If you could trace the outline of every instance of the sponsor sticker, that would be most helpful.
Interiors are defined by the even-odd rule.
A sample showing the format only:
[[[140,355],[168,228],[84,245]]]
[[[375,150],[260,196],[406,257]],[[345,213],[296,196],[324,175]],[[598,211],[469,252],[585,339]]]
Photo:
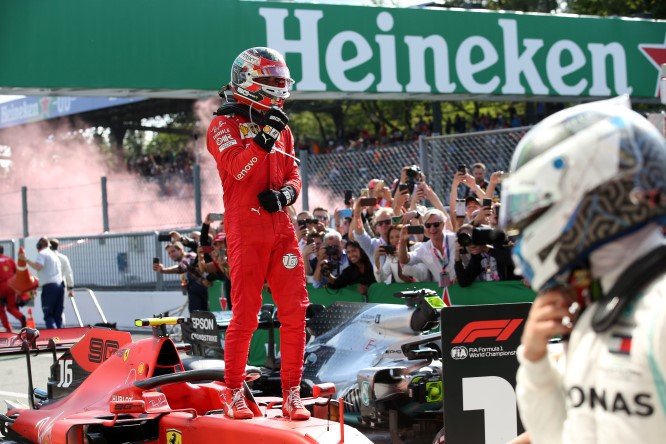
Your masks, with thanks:
[[[257,124],[248,122],[249,123],[243,123],[239,125],[239,129],[241,133],[241,138],[244,139],[248,138],[252,138],[261,131]]]
[[[243,52],[239,57],[240,57],[240,59],[248,63],[255,65],[259,65],[260,63],[260,58],[252,55],[247,52]]]
[[[254,166],[258,160],[258,158],[253,156],[250,160],[239,173],[236,177],[237,180],[240,180],[244,178],[245,174],[251,170],[252,166]]]
[[[282,260],[283,266],[287,269],[294,269],[298,264],[298,257],[292,253],[288,253],[283,256]]]
[[[367,406],[370,404],[370,383],[367,381],[363,381],[361,385],[361,399],[364,405]]]

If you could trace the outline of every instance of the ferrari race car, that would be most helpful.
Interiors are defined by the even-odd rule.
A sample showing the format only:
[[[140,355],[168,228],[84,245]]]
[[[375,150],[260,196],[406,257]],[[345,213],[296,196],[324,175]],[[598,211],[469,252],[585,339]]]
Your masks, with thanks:
[[[2,344],[0,337],[0,354],[25,354],[29,381],[29,406],[7,401],[7,415],[0,415],[0,443],[48,443],[52,444],[81,443],[161,443],[178,444],[192,442],[240,443],[371,443],[369,439],[350,426],[327,419],[331,397],[335,389],[331,384],[314,386],[313,397],[303,399],[316,415],[307,421],[292,421],[281,416],[281,397],[254,397],[246,383],[246,398],[255,415],[251,420],[228,419],[222,412],[221,394],[224,389],[224,368],[184,371],[177,347],[166,335],[165,325],[183,322],[183,318],[152,318],[137,321],[137,325],[153,326],[153,337],[133,342],[129,333],[99,328],[84,329],[82,337],[65,344],[61,339],[67,329],[47,332],[42,339],[38,330],[25,328]],[[53,351],[54,360],[47,392],[32,389],[30,355],[46,350]],[[56,348],[70,347],[60,357],[56,357]],[[258,377],[258,372],[248,371],[248,379]],[[344,419],[344,411],[339,411],[340,419]]]
[[[301,392],[304,396],[313,395],[316,387],[322,383],[333,382],[336,388],[333,404],[333,412],[338,398],[344,399],[346,424],[390,433],[392,443],[431,443],[443,426],[443,410],[441,334],[433,331],[439,326],[439,314],[443,306],[442,299],[434,292],[426,289],[395,293],[405,301],[405,305],[343,302],[336,302],[325,308],[321,306],[309,311],[307,326],[310,339],[306,347]],[[184,336],[191,345],[195,355],[217,358],[199,360],[195,357],[184,361],[189,368],[212,368],[223,364],[218,329],[223,332],[228,324],[228,319],[209,312],[195,312],[183,330]],[[259,327],[269,331],[265,366],[261,370],[262,376],[251,383],[252,389],[267,394],[278,395],[280,390],[279,357],[275,355],[275,328],[279,326],[279,313],[271,306],[263,306],[259,318]]]

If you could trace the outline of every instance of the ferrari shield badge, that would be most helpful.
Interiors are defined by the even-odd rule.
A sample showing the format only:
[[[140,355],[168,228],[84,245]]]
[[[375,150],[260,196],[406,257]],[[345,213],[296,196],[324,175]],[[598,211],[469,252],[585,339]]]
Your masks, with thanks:
[[[167,444],[182,444],[182,434],[180,430],[174,429],[167,429],[166,438],[166,440]]]

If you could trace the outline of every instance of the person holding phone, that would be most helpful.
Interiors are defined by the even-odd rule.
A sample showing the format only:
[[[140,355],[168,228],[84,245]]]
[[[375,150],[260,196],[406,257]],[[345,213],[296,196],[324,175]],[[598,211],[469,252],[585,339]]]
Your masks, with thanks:
[[[401,226],[393,225],[389,228],[387,236],[389,241],[387,245],[380,246],[375,249],[374,259],[373,263],[376,282],[387,283],[407,283],[416,282],[415,275],[411,265],[403,266],[398,259],[398,248],[400,240]],[[380,260],[383,256],[384,260]]]
[[[464,173],[457,170],[453,178],[450,192],[449,207],[452,208],[456,208],[458,196],[458,189],[461,184],[463,184],[469,188],[470,193],[465,198],[466,217],[461,221],[457,218],[452,221],[452,226],[451,231],[455,231],[464,223],[468,223],[470,220],[470,211],[468,211],[468,203],[471,201],[478,202],[480,207],[480,200],[486,197],[485,193],[475,181],[474,177],[468,173]]]
[[[445,230],[446,216],[440,209],[430,209],[423,216],[424,221],[423,230],[429,240],[420,244],[413,252],[408,251],[408,243],[410,239],[410,231],[416,226],[402,226],[398,251],[398,259],[402,265],[413,265],[421,263],[426,265],[430,273],[430,281],[439,283],[440,287],[445,288],[455,281],[455,274],[454,263],[456,243],[456,236],[454,232]]]
[[[472,212],[470,216],[472,217],[471,225],[473,226],[490,225],[491,218],[493,210],[493,204],[492,199],[488,198],[483,198],[480,208]]]
[[[355,202],[353,216],[351,224],[353,231],[353,239],[357,240],[366,254],[374,259],[377,248],[389,244],[388,234],[389,229],[392,225],[393,209],[389,207],[382,207],[375,211],[372,228],[376,231],[377,235],[371,237],[365,229],[362,222],[362,213],[368,202],[362,198]],[[380,257],[381,265],[384,264],[385,256]]]
[[[346,287],[350,285],[357,284],[357,290],[362,294],[367,295],[368,287],[376,282],[372,264],[368,256],[363,250],[360,244],[354,240],[349,240],[345,247],[346,255],[350,265],[340,272],[339,276],[335,276],[329,272],[325,274],[328,281],[327,288],[334,289],[338,289]]]

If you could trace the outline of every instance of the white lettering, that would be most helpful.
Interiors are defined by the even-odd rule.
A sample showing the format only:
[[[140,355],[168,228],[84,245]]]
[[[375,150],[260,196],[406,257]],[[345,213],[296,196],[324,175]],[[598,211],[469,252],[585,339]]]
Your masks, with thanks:
[[[259,14],[265,18],[266,24],[266,38],[267,46],[275,49],[283,54],[294,53],[300,54],[302,78],[295,86],[298,90],[317,91],[323,91],[327,89],[326,84],[321,81],[320,70],[318,21],[323,17],[323,12],[315,10],[304,10],[296,9],[293,14],[299,19],[300,29],[299,27],[300,40],[286,40],[285,35],[285,28],[284,21],[288,14],[287,9],[273,8],[259,8]]]
[[[444,34],[420,35],[401,35],[395,32],[395,15],[388,11],[378,11],[375,20],[378,31],[375,35],[362,34],[348,28],[326,37],[328,43],[320,45],[319,23],[324,17],[324,11],[295,9],[290,20],[297,21],[296,39],[287,39],[285,30],[290,12],[282,8],[259,8],[259,13],[266,20],[266,44],[285,54],[294,53],[300,55],[302,77],[297,84],[298,91],[325,91],[332,87],[344,91],[368,91],[376,84],[376,92],[444,93],[465,92],[476,94],[500,93],[505,94],[560,95],[573,96],[583,94],[588,88],[590,96],[603,96],[633,92],[628,85],[625,50],[620,43],[588,43],[589,59],[583,47],[570,40],[559,40],[539,53],[545,41],[539,38],[520,38],[517,19],[501,18],[496,21],[502,33],[502,41],[496,44],[485,36],[473,35],[466,38],[457,48],[449,46]],[[404,86],[400,83],[397,69],[405,64],[409,81]],[[397,59],[400,53],[397,42],[400,37],[406,46],[408,60]],[[322,66],[325,70],[332,85],[322,82]],[[452,72],[457,73],[458,81],[452,82]],[[591,76],[585,74],[591,64]]]
[[[60,113],[69,112],[71,108],[71,104],[75,98],[71,97],[60,97],[56,98],[56,106],[58,113]]]
[[[213,319],[205,318],[199,318],[193,317],[192,320],[192,324],[195,329],[202,329],[211,330],[215,327]]]
[[[252,166],[254,166],[258,160],[257,157],[253,157],[245,166],[241,171],[236,177],[237,180],[242,180],[247,173],[251,170]]]
[[[585,65],[585,57],[582,50],[573,41],[567,40],[560,40],[553,45],[549,50],[547,55],[546,70],[547,76],[550,83],[557,93],[561,95],[571,95],[575,96],[581,94],[588,84],[587,80],[582,79],[574,85],[567,85],[564,80],[564,77],[576,71]],[[568,52],[571,56],[571,62],[567,65],[562,64],[562,57],[564,52]]]
[[[226,142],[233,141],[233,137],[229,134],[225,134],[218,137],[215,137],[215,141],[218,146],[219,146]]]
[[[10,123],[11,122],[24,119],[31,119],[39,116],[39,103],[33,103],[29,104],[24,102],[18,105],[10,104],[9,105],[0,107],[0,124]]]
[[[479,83],[474,79],[474,75],[495,64],[499,59],[498,54],[491,42],[484,38],[479,36],[473,36],[464,40],[458,49],[456,56],[456,66],[459,74],[459,78],[464,87],[470,92],[475,93],[491,93],[498,87],[500,80],[498,76],[494,76],[486,83]],[[472,51],[477,46],[481,51],[483,56],[481,60],[477,62],[472,62]]]
[[[364,91],[370,87],[374,81],[375,75],[368,73],[360,81],[353,81],[348,79],[344,73],[349,70],[359,66],[372,58],[372,50],[370,46],[363,36],[353,31],[344,31],[334,36],[331,40],[326,52],[326,65],[331,80],[335,86],[344,91]],[[345,43],[350,43],[356,46],[356,56],[348,60],[342,59],[342,50]]]
[[[610,55],[612,63],[615,94],[631,94],[633,90],[627,83],[626,60],[626,56],[624,48],[619,43],[615,42],[606,45],[593,43],[586,45],[592,56],[592,86],[589,91],[590,96],[610,96],[612,91],[608,88],[606,74],[606,58]]]
[[[406,85],[406,92],[433,92],[426,80],[425,59],[425,54],[426,50],[431,50],[433,54],[434,68],[434,79],[436,91],[442,93],[449,93],[455,90],[456,84],[450,81],[449,56],[448,46],[444,38],[438,35],[427,36],[429,37],[410,36],[406,36],[404,40],[409,49],[410,82]]]
[[[539,39],[523,39],[522,43],[527,48],[523,53],[519,55],[516,19],[501,19],[497,22],[503,30],[504,60],[505,74],[505,83],[502,89],[502,93],[507,94],[525,94],[525,89],[520,82],[520,74],[524,74],[532,94],[548,94],[548,89],[543,82],[535,65],[532,59],[537,50],[543,46],[543,40]]]
[[[225,149],[236,144],[236,142],[235,140],[231,140],[219,146],[218,150],[221,152]]]
[[[377,85],[377,91],[382,92],[402,91],[402,86],[397,79],[397,66],[396,59],[395,36],[387,35],[376,35],[375,40],[379,46],[380,52],[380,67],[381,71],[380,76],[381,80]],[[393,28],[394,22],[392,15],[386,11],[378,14],[376,22],[378,27],[381,31],[388,32]]]

